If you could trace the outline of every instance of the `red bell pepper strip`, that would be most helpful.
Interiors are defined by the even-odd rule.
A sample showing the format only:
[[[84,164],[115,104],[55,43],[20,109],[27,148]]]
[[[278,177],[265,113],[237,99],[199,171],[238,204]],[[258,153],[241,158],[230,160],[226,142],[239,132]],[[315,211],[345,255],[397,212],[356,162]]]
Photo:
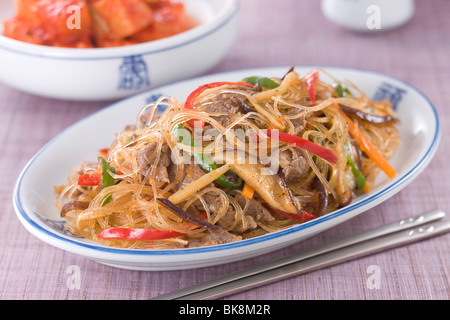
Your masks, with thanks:
[[[191,93],[187,98],[185,102],[184,108],[189,109],[193,109],[193,106],[196,98],[203,92],[208,89],[213,88],[219,87],[225,85],[240,85],[249,86],[253,87],[253,85],[249,83],[245,82],[212,82],[214,83],[210,83],[200,86]],[[196,122],[200,122],[200,127],[203,128],[205,123],[201,120],[195,119],[191,119],[186,122],[192,127],[194,127]]]
[[[307,88],[311,102],[312,102],[312,106],[315,106],[316,104],[316,98],[314,86],[315,82],[319,79],[319,76],[318,72],[314,72],[305,77],[307,78],[304,79],[306,80]],[[317,117],[317,113],[315,110],[314,115],[316,117]]]
[[[98,157],[99,161],[101,164],[101,172],[89,173],[79,176],[77,185],[82,186],[97,186],[102,185],[103,189],[111,185],[115,185],[115,179],[108,173],[108,169],[115,173],[120,175],[123,174],[119,171],[115,172],[117,171],[112,167],[110,167],[106,160],[102,157]]]
[[[158,240],[176,237],[185,235],[185,233],[169,230],[148,229],[140,228],[135,229],[131,228],[123,228],[119,227],[117,228],[109,228],[102,231],[98,236],[99,238],[104,239],[133,240]],[[206,219],[207,217],[206,211],[199,215],[199,219]]]
[[[300,214],[294,214],[288,213],[277,209],[273,209],[279,214],[289,218],[303,222],[309,221],[314,219],[318,217],[304,211]]]
[[[102,184],[102,173],[100,172],[96,172],[94,173],[90,173],[79,176],[77,184],[80,186],[98,186]],[[122,174],[121,171],[117,171],[117,174]]]
[[[296,146],[308,151],[329,162],[335,164],[338,159],[335,153],[331,150],[327,148],[321,146],[308,140],[304,139],[300,137],[281,132],[275,129],[264,129],[260,131],[262,131],[270,138],[276,138],[277,134],[279,140],[290,144],[295,144]]]
[[[168,230],[146,229],[119,228],[118,228],[109,228],[102,231],[98,236],[99,238],[104,239],[134,240],[158,240],[170,238],[185,235],[184,233]]]
[[[316,99],[314,87],[315,82],[319,79],[319,75],[317,71],[306,76],[305,79],[309,96],[313,106],[316,105]]]
[[[100,149],[99,152],[99,156],[105,159],[107,159],[108,158],[109,148],[102,148],[104,149]]]
[[[102,184],[102,174],[101,172],[98,172],[94,173],[90,173],[79,176],[78,181],[78,185],[81,186],[97,186]]]

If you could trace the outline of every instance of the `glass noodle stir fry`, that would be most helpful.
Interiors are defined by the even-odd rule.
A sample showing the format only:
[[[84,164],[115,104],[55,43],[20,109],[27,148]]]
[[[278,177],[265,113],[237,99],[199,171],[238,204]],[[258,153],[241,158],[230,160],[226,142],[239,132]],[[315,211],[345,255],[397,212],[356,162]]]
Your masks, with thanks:
[[[71,171],[66,186],[56,186],[58,207],[72,233],[114,247],[162,249],[207,246],[237,241],[273,232],[320,217],[339,208],[349,205],[358,194],[370,191],[376,176],[381,172],[391,178],[397,174],[388,161],[400,144],[401,140],[397,128],[398,120],[389,101],[372,101],[352,83],[337,80],[323,70],[314,70],[302,77],[292,68],[280,79],[254,76],[233,82],[214,82],[197,87],[182,103],[171,97],[164,97],[144,107],[137,117],[136,124],[130,125],[117,135],[115,140],[108,149],[101,150],[97,161],[82,163]],[[157,107],[166,107],[162,114],[156,113]],[[321,79],[326,76],[333,81],[329,84]]]

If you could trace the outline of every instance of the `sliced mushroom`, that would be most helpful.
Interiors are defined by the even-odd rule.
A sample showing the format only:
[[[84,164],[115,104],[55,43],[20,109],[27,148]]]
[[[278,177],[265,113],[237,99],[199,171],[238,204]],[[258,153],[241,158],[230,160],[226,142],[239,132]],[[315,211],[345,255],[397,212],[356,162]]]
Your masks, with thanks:
[[[233,164],[231,169],[256,191],[259,195],[270,207],[289,213],[297,214],[298,210],[297,205],[293,199],[291,192],[284,181],[280,176],[273,174],[263,174],[267,168],[260,164]]]
[[[66,203],[62,208],[59,215],[62,217],[64,217],[67,212],[74,210],[84,210],[88,208],[89,204],[89,202],[81,201],[73,201]]]

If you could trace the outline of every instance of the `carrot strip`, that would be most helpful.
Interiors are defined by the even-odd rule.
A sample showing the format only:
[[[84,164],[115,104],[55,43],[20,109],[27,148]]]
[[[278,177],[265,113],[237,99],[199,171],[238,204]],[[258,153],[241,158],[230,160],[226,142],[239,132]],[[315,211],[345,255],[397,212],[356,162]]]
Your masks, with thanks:
[[[342,110],[335,102],[334,104],[337,108],[346,121],[348,126],[348,129],[351,135],[352,135],[363,152],[380,167],[380,169],[384,171],[389,178],[393,178],[397,173],[396,171],[370,141],[359,129],[354,123]]]
[[[243,196],[247,197],[249,199],[253,198],[255,190],[249,185],[246,183],[244,183],[244,186],[242,192]]]

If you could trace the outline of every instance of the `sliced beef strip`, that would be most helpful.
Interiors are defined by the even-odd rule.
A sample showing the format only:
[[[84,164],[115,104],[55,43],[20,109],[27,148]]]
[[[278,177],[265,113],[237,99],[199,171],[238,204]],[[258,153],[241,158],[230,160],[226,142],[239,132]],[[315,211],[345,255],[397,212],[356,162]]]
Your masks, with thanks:
[[[188,240],[188,243],[186,247],[190,248],[203,247],[207,247],[221,244],[220,240],[210,239],[206,235],[205,237],[201,239],[197,239],[193,238]]]
[[[205,112],[212,114],[224,114],[222,115],[218,115],[210,116],[214,119],[219,122],[222,126],[226,127],[230,122],[231,124],[232,119],[228,114],[234,114],[238,113],[239,109],[239,105],[232,100],[228,98],[229,94],[222,94],[205,107]]]
[[[234,233],[238,234],[242,234],[247,231],[255,229],[258,226],[253,217],[249,216],[250,215],[245,215],[244,218],[245,222],[239,222],[231,231]],[[225,228],[228,228],[232,226],[235,221],[235,215],[236,213],[233,207],[230,206],[226,213],[218,222],[219,225]]]
[[[241,240],[242,238],[239,236],[234,235],[230,233],[225,230],[221,229],[217,230],[219,231],[210,232],[210,234],[205,237],[207,241],[213,240],[217,240],[221,242],[219,243],[227,243]]]
[[[204,170],[197,164],[196,163],[192,163],[190,164],[186,164],[184,168],[184,176],[182,180],[178,183],[177,190],[183,189],[186,186],[194,181],[198,179],[205,174]]]
[[[184,176],[181,181],[177,184],[176,190],[182,189],[205,174],[204,170],[197,164],[193,163],[185,166],[185,171]],[[217,200],[218,196],[212,192],[208,192],[202,195],[203,200],[204,199],[209,211],[214,212],[219,209],[217,206],[221,203]],[[199,199],[192,203],[199,212],[203,212],[207,209],[203,205],[203,204]],[[213,186],[212,182],[209,186]]]
[[[292,123],[294,127],[294,129],[293,134],[296,135],[305,129],[306,121],[305,116],[300,116],[299,118],[291,119],[290,120]],[[290,116],[295,115],[297,115],[300,111],[300,109],[294,108],[290,109],[287,114]]]
[[[272,221],[275,219],[274,218],[268,210],[258,201],[253,198],[252,199],[248,199],[244,196],[240,194],[236,195],[236,199],[241,207],[242,207],[243,209],[248,201],[248,205],[247,209],[246,214],[254,218],[255,220],[263,222],[268,221]]]
[[[172,164],[170,154],[171,156],[171,150],[167,144],[162,144],[161,150],[160,157],[155,169],[155,175],[152,177],[149,176],[152,174],[152,167],[155,163],[156,158],[157,154],[157,142],[153,142],[149,144],[149,145],[137,152],[137,162],[140,168],[143,179],[148,180],[151,178],[158,183],[168,183],[170,182],[168,173],[167,168]]]
[[[211,232],[203,238],[201,239],[193,239],[189,240],[189,242],[188,246],[191,247],[199,247],[215,245],[226,243],[234,242],[242,240],[242,237],[237,235],[232,234],[226,231],[226,230],[221,229],[216,232]]]
[[[247,104],[247,100],[245,96],[241,94],[235,93],[222,93],[218,95],[207,104],[204,110],[209,113],[214,114],[221,114],[213,116],[212,117],[225,127],[233,121],[229,114],[236,114],[242,111],[242,110]],[[243,91],[252,94],[259,92],[261,89],[260,87],[234,86],[229,89],[233,89]]]
[[[301,150],[297,148],[292,148],[287,150],[280,152],[279,159],[279,164],[281,168],[281,173],[286,182],[292,182],[301,179],[308,171],[309,167],[307,161],[302,154]]]
[[[248,205],[245,212],[244,221],[237,224],[231,231],[237,234],[242,234],[246,232],[257,228],[258,226],[257,221],[264,222],[272,221],[275,219],[271,214],[268,209],[263,206],[259,201],[253,198],[252,199],[248,199],[239,193],[236,197],[237,202],[241,208],[245,208],[247,201]],[[231,207],[224,216],[218,222],[220,225],[226,228],[230,227],[235,221],[235,209]]]
[[[273,219],[268,211],[263,211],[261,207],[257,201],[253,200],[249,206],[244,218],[245,221],[239,223],[235,226],[230,231],[237,234],[241,234],[247,231],[257,228],[256,220],[261,219],[265,219],[270,221],[271,217]],[[209,211],[212,215],[220,209],[221,201],[217,198],[220,197],[212,192],[208,192],[202,196]],[[234,223],[236,218],[235,217],[236,212],[234,207],[230,206],[224,216],[222,216],[216,224],[228,230]],[[206,210],[203,204],[200,200],[196,200],[193,204],[200,213]],[[239,203],[242,207],[245,206],[245,199],[242,199],[243,205]],[[260,215],[261,217],[256,216]]]

